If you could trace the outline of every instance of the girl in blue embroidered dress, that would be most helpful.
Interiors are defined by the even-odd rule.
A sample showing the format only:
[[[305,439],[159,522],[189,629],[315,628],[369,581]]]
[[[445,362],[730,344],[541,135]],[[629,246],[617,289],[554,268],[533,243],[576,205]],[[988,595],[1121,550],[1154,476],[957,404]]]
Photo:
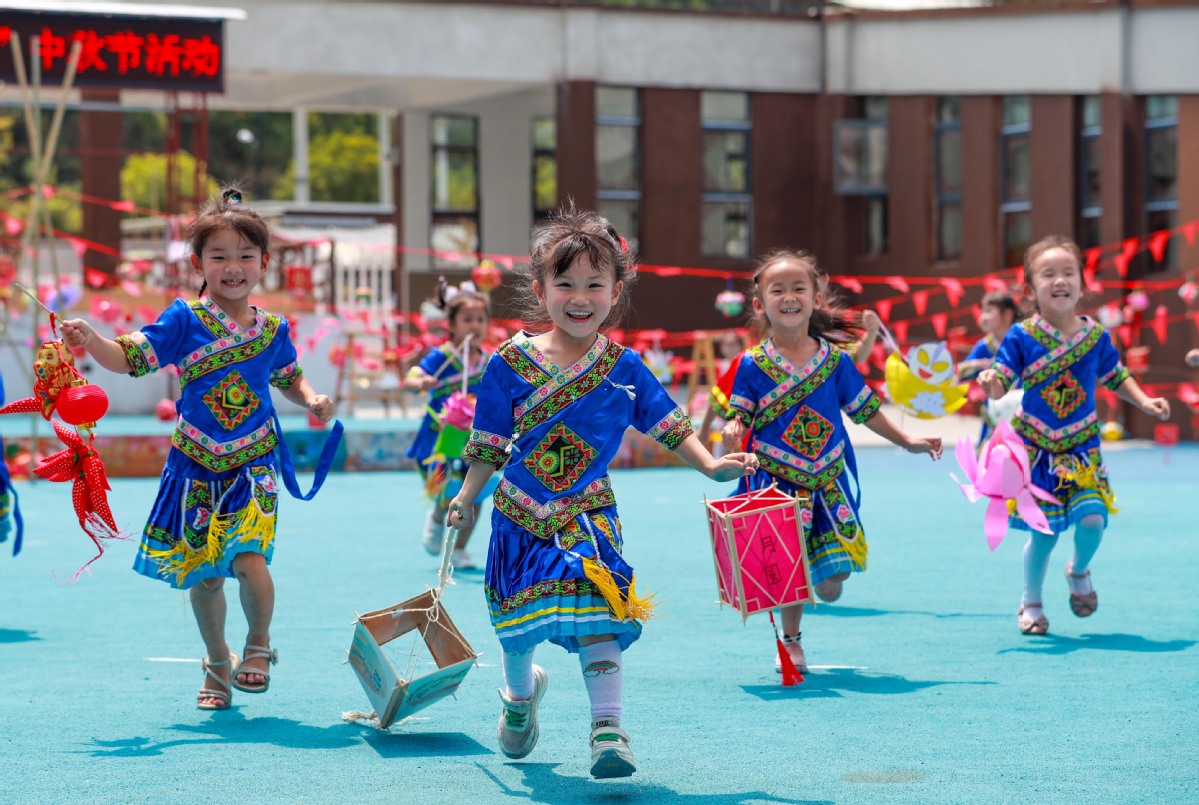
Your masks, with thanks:
[[[963,361],[958,364],[958,374],[962,381],[973,379],[982,371],[991,367],[999,345],[1008,331],[1021,318],[1019,306],[1010,292],[1000,290],[986,293],[980,304],[979,325],[984,334],[976,343]],[[993,431],[1000,415],[988,399],[981,412],[982,422],[977,447],[981,448]]]
[[[764,472],[741,480],[738,493],[775,484],[790,494],[810,496],[811,504],[802,511],[812,582],[818,595],[825,601],[836,600],[849,573],[865,569],[867,548],[858,513],[856,462],[841,416],[842,412],[907,451],[941,458],[941,438],[917,439],[900,432],[879,409],[880,402],[856,368],[852,357],[829,339],[848,338],[857,327],[836,304],[812,256],[804,252],[774,251],[761,259],[753,278],[753,308],[771,337],[742,356],[728,405],[734,417],[724,428],[726,445],[741,445],[747,433]],[[801,673],[807,668],[799,635],[803,604],[780,608],[784,646]]]
[[[430,350],[408,373],[403,384],[406,388],[427,392],[429,396],[424,417],[407,455],[416,461],[418,471],[426,478],[427,487],[434,499],[434,506],[427,517],[422,544],[431,555],[440,555],[443,545],[449,501],[460,488],[465,471],[462,459],[457,456],[432,456],[441,429],[437,419],[450,395],[462,389],[463,373],[467,373],[467,393],[475,395],[490,354],[481,349],[490,320],[490,306],[487,297],[473,290],[447,290],[443,277],[439,284],[440,308],[444,311],[449,330],[449,341]],[[454,566],[459,569],[475,568],[474,562],[466,551],[472,529],[466,528],[458,532],[453,558]],[[469,343],[469,356],[464,354],[464,343]]]
[[[1066,237],[1048,236],[1029,247],[1024,259],[1025,279],[1037,306],[1037,313],[1009,331],[1000,346],[993,367],[980,373],[978,383],[995,400],[1019,380],[1024,386],[1024,399],[1013,426],[1027,444],[1033,483],[1055,496],[1061,504],[1038,500],[1053,534],[1034,532],[1015,514],[1011,525],[1031,532],[1024,551],[1024,593],[1018,613],[1018,628],[1025,634],[1046,634],[1049,625],[1042,606],[1042,588],[1052,550],[1061,532],[1075,525],[1074,554],[1066,569],[1072,611],[1079,617],[1088,617],[1097,609],[1097,596],[1091,584],[1089,567],[1115,504],[1099,449],[1100,424],[1095,412],[1095,386],[1100,382],[1147,413],[1162,420],[1169,419],[1169,403],[1163,398],[1149,398],[1124,367],[1107,332],[1096,321],[1076,313],[1082,293],[1082,255],[1078,246]]]
[[[207,651],[204,682],[197,699],[199,709],[229,708],[232,658],[225,639],[223,579],[237,576],[249,629],[242,664],[232,671],[232,685],[247,692],[264,692],[269,685],[269,665],[277,658],[268,641],[275,592],[268,567],[273,550],[277,497],[276,448],[280,438],[274,426],[271,386],[324,421],[332,418],[333,404],[327,396],[316,393],[302,375],[285,319],[249,305],[249,297],[269,261],[269,232],[261,217],[243,205],[239,191],[230,189],[195,218],[189,235],[194,272],[204,279],[199,300],[176,300],[154,323],[137,332],[108,340],[79,318],[61,323],[67,346],[86,349],[99,364],[112,371],[142,376],[174,363],[180,370],[179,416],[159,490],[134,566],[139,573],[187,590]]]
[[[496,492],[485,584],[491,618],[502,646],[505,687],[498,734],[502,752],[515,759],[529,754],[538,738],[537,707],[549,681],[543,669],[533,664],[533,649],[546,639],[578,654],[592,709],[592,774],[597,777],[627,776],[635,769],[626,734],[620,728],[623,651],[638,638],[649,607],[636,593],[633,570],[621,556],[622,532],[607,471],[629,425],[648,434],[710,478],[731,480],[753,471],[756,460],[741,452],[714,459],[693,432],[690,422],[638,356],[598,332],[616,318],[634,275],[625,243],[607,221],[596,214],[572,209],[560,213],[534,232],[527,283],[534,313],[525,319],[551,325],[537,336],[521,332],[496,349],[480,384],[473,431],[464,456],[470,463],[463,489],[450,505],[449,525],[459,527],[472,523],[474,503],[492,472],[503,467],[503,478]]]

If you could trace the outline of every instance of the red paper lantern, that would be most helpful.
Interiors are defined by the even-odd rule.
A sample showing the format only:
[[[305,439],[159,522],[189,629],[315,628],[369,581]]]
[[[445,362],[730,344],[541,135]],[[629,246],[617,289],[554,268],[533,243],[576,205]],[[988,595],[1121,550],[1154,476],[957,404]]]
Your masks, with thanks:
[[[107,413],[109,403],[107,393],[98,386],[85,384],[69,387],[59,394],[55,404],[57,412],[63,421],[71,425],[79,426],[99,420]]]
[[[502,283],[502,275],[497,265],[489,259],[484,259],[471,271],[472,280],[478,290],[484,293],[488,293]]]

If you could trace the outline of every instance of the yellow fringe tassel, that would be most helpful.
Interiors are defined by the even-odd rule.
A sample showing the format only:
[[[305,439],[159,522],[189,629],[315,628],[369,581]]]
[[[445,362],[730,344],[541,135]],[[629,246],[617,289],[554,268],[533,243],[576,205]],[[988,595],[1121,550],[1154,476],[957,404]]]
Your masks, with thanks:
[[[622,594],[614,574],[607,568],[600,565],[594,558],[582,558],[582,565],[587,578],[596,585],[617,619],[622,621],[628,619],[645,621],[653,617],[656,604],[652,601],[656,593],[643,597],[639,596],[635,589],[635,577],[629,581],[627,599]]]
[[[854,567],[861,571],[866,570],[868,552],[869,548],[863,532],[859,530],[855,538],[851,540],[844,539],[838,532],[836,535],[841,546],[845,551],[850,561]]]
[[[177,586],[192,573],[204,565],[215,564],[223,555],[227,545],[257,540],[259,551],[264,552],[274,536],[275,515],[265,515],[253,499],[246,508],[240,511],[212,517],[209,523],[205,545],[202,549],[193,551],[183,539],[168,550],[147,549],[146,554],[160,564],[159,576],[165,579],[173,579]]]
[[[1057,488],[1061,489],[1067,482],[1071,482],[1080,489],[1088,489],[1096,491],[1100,496],[1110,514],[1117,514],[1118,510],[1115,504],[1115,495],[1103,483],[1098,474],[1099,470],[1099,464],[1084,463],[1081,459],[1075,458],[1072,468],[1059,477]]]

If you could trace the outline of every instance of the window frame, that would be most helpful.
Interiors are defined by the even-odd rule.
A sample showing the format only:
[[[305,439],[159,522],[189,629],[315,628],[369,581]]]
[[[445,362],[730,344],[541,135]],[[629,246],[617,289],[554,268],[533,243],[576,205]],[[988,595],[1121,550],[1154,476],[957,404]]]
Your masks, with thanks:
[[[750,92],[736,92],[745,96],[746,117],[741,120],[717,119],[704,119],[703,114],[703,91],[701,91],[701,138],[700,161],[701,188],[700,211],[700,237],[699,250],[702,256],[714,258],[749,259],[753,253],[753,227],[754,215],[752,173],[752,115]],[[705,142],[707,133],[736,133],[742,135],[744,146],[741,156],[744,164],[744,189],[735,191],[725,190],[710,190],[703,186],[705,172],[703,163],[706,155]],[[725,248],[718,252],[707,250],[704,227],[707,217],[705,213],[708,206],[725,205],[723,221],[726,228],[731,221],[738,220],[738,216],[729,214],[730,205],[744,205],[744,216],[739,218],[744,222],[745,233],[743,253],[731,253],[728,248],[728,240],[724,240]],[[721,92],[727,94],[735,94],[730,90]]]
[[[961,228],[961,213],[963,201],[963,194],[961,186],[962,172],[962,151],[961,146],[963,129],[960,112],[960,96],[938,96],[936,103],[938,107],[934,115],[934,205],[933,228],[934,256],[937,262],[959,261],[962,257],[961,244],[963,239]],[[957,159],[958,163],[959,186],[955,192],[942,192],[942,160],[943,140],[947,134],[956,134],[959,142]],[[949,208],[957,209],[959,226],[958,238],[959,246],[957,253],[948,253],[943,249],[942,234],[942,224],[945,219],[945,211]],[[958,114],[951,120],[943,120],[940,110],[941,104],[951,98],[955,99],[959,105]]]
[[[641,112],[642,96],[639,88],[621,85],[602,85],[597,88],[595,123],[597,139],[600,127],[629,127],[633,129],[635,146],[634,157],[635,166],[633,172],[636,187],[621,189],[599,187],[599,154],[597,149],[596,156],[596,199],[598,211],[604,215],[604,202],[633,202],[633,216],[636,232],[622,231],[621,233],[630,244],[630,248],[635,248],[640,241],[640,227],[643,179],[643,158],[641,138],[642,116]],[[598,108],[598,94],[601,89],[615,89],[632,91],[634,100],[634,115],[602,115]]]
[[[439,112],[430,114],[429,120],[430,170],[429,207],[430,215],[429,244],[431,251],[431,265],[435,269],[469,268],[476,264],[482,249],[481,216],[481,191],[479,154],[480,121],[478,115]],[[474,158],[474,181],[475,197],[473,210],[439,207],[435,196],[436,178],[439,162],[438,156],[442,154],[471,154]],[[438,252],[446,250],[434,246],[434,235],[439,225],[453,224],[464,220],[472,222],[474,229],[474,249],[459,249],[460,259],[456,261],[446,259]],[[436,123],[440,119],[469,120],[473,125],[473,145],[469,146],[447,144],[443,145],[437,143],[434,134]]]

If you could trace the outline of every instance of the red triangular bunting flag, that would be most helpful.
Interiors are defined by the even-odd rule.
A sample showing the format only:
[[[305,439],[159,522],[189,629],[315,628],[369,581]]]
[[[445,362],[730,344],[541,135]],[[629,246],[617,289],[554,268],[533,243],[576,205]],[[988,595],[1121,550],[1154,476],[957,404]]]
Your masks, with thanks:
[[[886,278],[886,284],[903,293],[908,293],[910,289],[910,286],[904,278],[899,276],[893,276]]]
[[[1169,230],[1163,230],[1154,233],[1149,240],[1149,249],[1155,260],[1159,263],[1163,261],[1165,253],[1171,234]]]
[[[912,300],[915,311],[918,316],[923,316],[926,312],[929,293],[926,289],[912,293]]]
[[[941,278],[940,282],[952,307],[958,306],[964,293],[962,284],[959,280],[952,278]]]
[[[1153,321],[1151,326],[1159,342],[1165,344],[1167,340],[1168,328],[1169,324],[1168,319],[1168,308],[1164,305],[1160,305],[1156,308]]]
[[[938,313],[931,316],[931,322],[938,338],[944,338],[947,330],[948,318],[948,313]]]
[[[875,306],[876,311],[880,317],[885,322],[889,322],[890,320],[893,302],[889,299],[882,299],[877,302]]]
[[[898,344],[902,346],[906,344],[908,335],[909,322],[905,320],[899,321],[893,323],[893,333]]]

